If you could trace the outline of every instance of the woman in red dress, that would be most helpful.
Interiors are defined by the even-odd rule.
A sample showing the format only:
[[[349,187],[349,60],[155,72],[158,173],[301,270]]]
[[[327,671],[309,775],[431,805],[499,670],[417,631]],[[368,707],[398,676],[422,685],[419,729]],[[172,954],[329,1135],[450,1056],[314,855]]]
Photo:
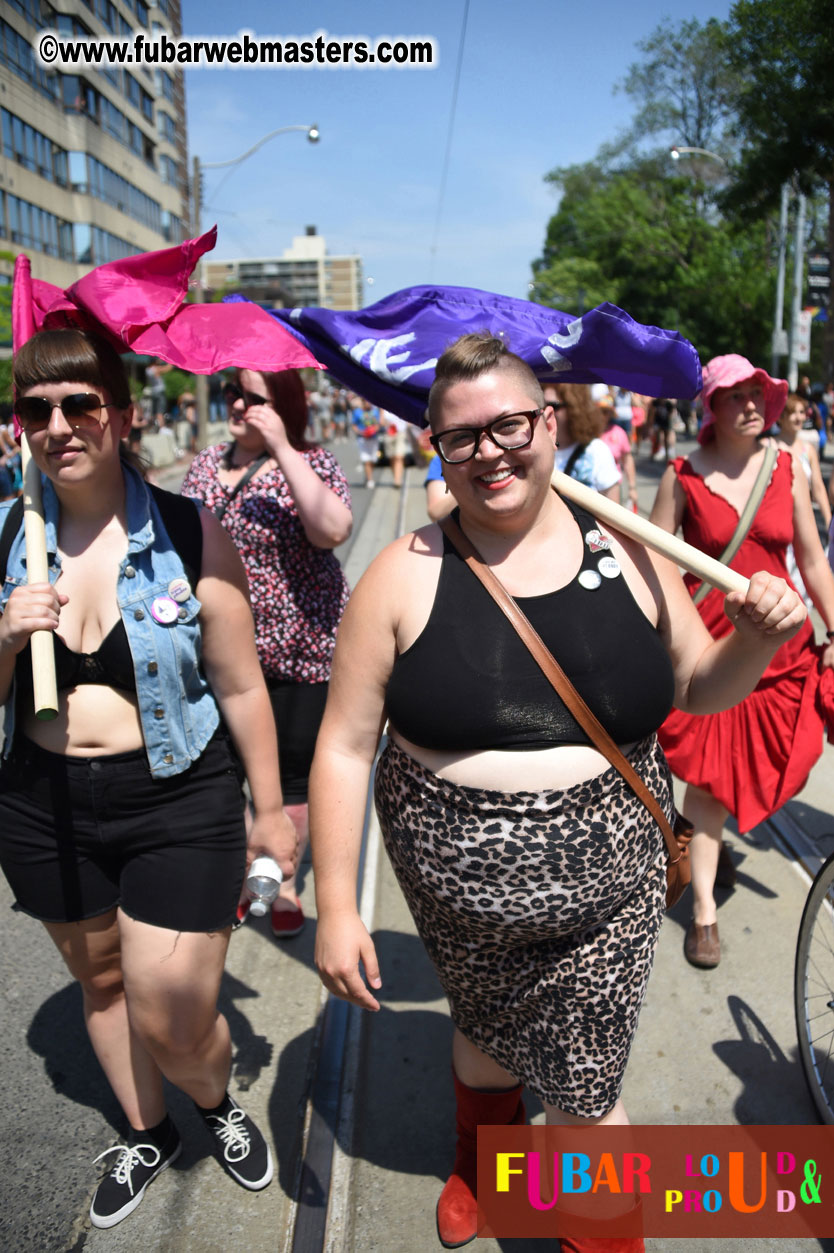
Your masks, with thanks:
[[[688,784],[683,809],[696,828],[691,846],[693,911],[684,946],[686,958],[694,965],[714,968],[721,958],[713,889],[721,853],[725,878],[734,874],[720,840],[728,812],[736,818],[740,832],[750,831],[800,790],[823,748],[822,673],[834,665],[834,581],[818,537],[807,482],[788,450],[779,452],[750,528],[729,565],[746,577],[763,568],[788,580],[785,551],[792,542],[803,581],[826,626],[827,644],[816,648],[811,621],[779,649],[754,691],[741,703],[720,713],[696,717],[673,710],[658,734],[672,770]],[[734,534],[765,457],[768,440],[762,438],[783,409],[788,387],[735,353],[712,359],[703,372],[704,419],[697,449],[689,458],[678,457],[664,474],[650,519],[673,534],[681,527],[685,540],[714,557],[721,557]],[[697,605],[702,618],[715,639],[728,632],[721,592],[712,588]],[[686,581],[694,597],[701,582],[688,574]],[[823,685],[830,691],[830,674]]]

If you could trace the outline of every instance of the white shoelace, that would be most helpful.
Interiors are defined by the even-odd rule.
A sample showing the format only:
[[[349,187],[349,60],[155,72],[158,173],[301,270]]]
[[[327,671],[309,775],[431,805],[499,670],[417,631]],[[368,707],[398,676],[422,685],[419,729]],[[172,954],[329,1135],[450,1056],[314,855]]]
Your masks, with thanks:
[[[129,1145],[115,1145],[98,1155],[94,1161],[95,1165],[111,1153],[118,1151],[121,1155],[111,1173],[118,1184],[128,1184],[131,1196],[134,1192],[132,1181],[132,1173],[135,1167],[140,1164],[150,1168],[158,1164],[161,1159],[161,1152],[157,1146],[150,1144]],[[144,1153],[153,1154],[149,1161]]]
[[[244,1110],[239,1107],[234,1107],[226,1117],[218,1115],[210,1115],[212,1121],[218,1123],[217,1127],[213,1129],[218,1138],[224,1145],[224,1156],[227,1162],[241,1161],[247,1157],[250,1150],[250,1135],[248,1129],[244,1126],[238,1126],[246,1117]]]

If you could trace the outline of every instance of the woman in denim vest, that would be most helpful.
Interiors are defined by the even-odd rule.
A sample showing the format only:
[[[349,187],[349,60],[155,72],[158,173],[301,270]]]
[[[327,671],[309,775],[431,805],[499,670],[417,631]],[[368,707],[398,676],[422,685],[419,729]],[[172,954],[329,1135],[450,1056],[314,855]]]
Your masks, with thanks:
[[[42,331],[21,348],[14,363],[15,408],[42,479],[50,582],[27,585],[23,529],[11,542],[0,608],[0,699],[6,706],[4,759],[0,773],[0,862],[21,910],[42,921],[73,976],[81,983],[89,1038],[130,1126],[125,1143],[115,1147],[90,1209],[94,1226],[112,1227],[137,1207],[150,1181],[179,1155],[182,1145],[164,1106],[163,1076],[191,1096],[212,1133],[222,1166],[243,1186],[257,1191],[272,1179],[272,1159],[261,1134],[225,1090],[230,1070],[230,1037],[216,1001],[247,860],[241,769],[248,779],[256,812],[248,852],[273,854],[287,876],[295,871],[296,837],[281,800],[274,721],[257,657],[244,571],[231,540],[209,512],[190,520],[200,558],[191,576],[162,520],[159,500],[121,453],[133,413],[123,362],[108,344],[79,330]],[[33,711],[30,635],[38,629],[53,632],[58,692],[58,717],[41,722]]]

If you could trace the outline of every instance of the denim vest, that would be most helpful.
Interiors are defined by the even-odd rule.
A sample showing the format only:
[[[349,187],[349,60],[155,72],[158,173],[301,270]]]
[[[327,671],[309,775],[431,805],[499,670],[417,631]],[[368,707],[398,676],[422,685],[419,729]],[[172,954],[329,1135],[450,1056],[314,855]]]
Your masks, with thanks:
[[[151,494],[140,474],[130,466],[122,465],[125,480],[128,550],[119,568],[116,595],[133,662],[142,730],[151,775],[159,779],[179,774],[200,757],[221,721],[215,698],[200,667],[201,652],[200,603],[193,594],[178,607],[179,615],[172,624],[162,624],[153,617],[152,606],[155,597],[167,596],[171,580],[186,578],[182,560],[172,545]],[[50,582],[55,583],[61,571],[61,558],[57,551],[57,530],[60,506],[51,482],[42,475],[43,499]],[[10,550],[0,604],[1,612],[15,587],[26,583],[25,537],[22,527]],[[5,705],[3,757],[9,756],[13,744],[15,720],[15,684]],[[0,504],[1,528],[12,502]]]

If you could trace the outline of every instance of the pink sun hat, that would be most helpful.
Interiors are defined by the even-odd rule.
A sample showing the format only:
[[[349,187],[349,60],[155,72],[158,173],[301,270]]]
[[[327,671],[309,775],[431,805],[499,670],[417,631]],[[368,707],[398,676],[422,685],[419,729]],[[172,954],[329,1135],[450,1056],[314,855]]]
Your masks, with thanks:
[[[748,359],[738,354],[726,354],[712,359],[703,369],[703,383],[701,395],[703,402],[703,420],[698,436],[699,443],[703,444],[714,437],[712,429],[714,418],[709,399],[716,391],[731,388],[737,384],[755,379],[763,386],[765,397],[765,422],[768,427],[777,422],[784,408],[788,392],[788,384],[786,380],[772,378],[764,369],[754,367]]]

